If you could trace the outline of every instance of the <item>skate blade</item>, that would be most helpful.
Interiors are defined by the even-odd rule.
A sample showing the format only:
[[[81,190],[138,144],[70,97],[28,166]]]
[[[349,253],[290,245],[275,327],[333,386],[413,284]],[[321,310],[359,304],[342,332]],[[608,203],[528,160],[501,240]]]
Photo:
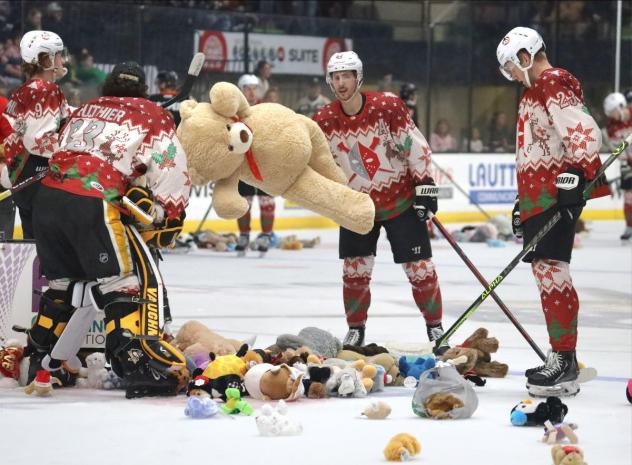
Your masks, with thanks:
[[[562,383],[552,386],[546,386],[532,385],[527,382],[526,387],[530,396],[533,397],[572,397],[577,395],[580,391],[579,382],[577,380]]]

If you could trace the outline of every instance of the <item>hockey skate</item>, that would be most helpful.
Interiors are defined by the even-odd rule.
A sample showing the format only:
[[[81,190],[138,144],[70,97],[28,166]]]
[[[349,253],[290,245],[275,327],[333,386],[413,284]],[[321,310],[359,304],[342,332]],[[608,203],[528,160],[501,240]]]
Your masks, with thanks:
[[[365,327],[350,327],[343,341],[343,345],[363,346],[365,337]]]
[[[430,342],[434,342],[440,339],[444,334],[444,330],[441,323],[432,326],[428,325],[426,327],[428,338]],[[442,356],[450,347],[447,340],[442,343],[440,347],[433,348],[434,354],[438,356]]]
[[[240,233],[235,249],[237,252],[237,256],[240,257],[244,257],[248,248],[250,242],[250,238],[249,234],[246,234],[242,233],[241,235]]]
[[[160,368],[152,366],[151,360],[149,363],[138,367],[135,371],[124,378],[126,383],[126,398],[131,399],[145,397],[168,396],[175,396],[181,391],[188,381],[188,372],[185,368],[181,368],[171,371],[166,371]]]
[[[579,370],[575,350],[570,351],[549,352],[543,368],[539,370],[537,368],[529,370],[526,386],[530,396],[535,397],[547,397],[551,396],[560,397],[573,396],[579,393],[580,389],[579,384]]]
[[[263,258],[268,251],[271,245],[271,233],[260,233],[252,245],[254,250],[259,251],[259,258]]]
[[[632,240],[632,226],[627,226],[620,238],[623,244],[628,244],[632,243],[631,238]]]

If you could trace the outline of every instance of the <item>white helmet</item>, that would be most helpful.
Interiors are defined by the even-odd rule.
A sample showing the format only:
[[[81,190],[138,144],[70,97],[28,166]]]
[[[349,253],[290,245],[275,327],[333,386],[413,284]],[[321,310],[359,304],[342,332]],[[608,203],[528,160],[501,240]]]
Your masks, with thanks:
[[[357,79],[357,90],[361,87],[363,80],[363,65],[358,55],[352,51],[346,51],[344,52],[336,53],[331,56],[327,64],[326,79],[327,83],[333,91],[332,81],[331,77],[332,73],[339,71],[355,71]]]
[[[524,27],[516,27],[507,33],[497,47],[497,58],[500,65],[500,72],[509,80],[513,80],[510,71],[510,67],[514,66],[524,72],[527,85],[530,86],[529,78],[526,71],[532,67],[534,62],[534,57],[537,52],[546,47],[541,36],[536,30]],[[518,52],[524,49],[531,55],[531,61],[530,65],[526,67],[522,67],[518,56]]]
[[[64,45],[60,36],[53,32],[47,31],[35,30],[25,33],[20,42],[20,51],[23,61],[30,64],[38,64],[38,58],[41,52],[49,55],[52,63],[55,54],[64,51]]]
[[[258,77],[252,74],[243,74],[239,79],[237,85],[239,89],[243,91],[245,86],[259,86],[260,82]]]
[[[627,104],[626,98],[623,94],[618,92],[614,92],[609,94],[604,100],[603,104],[604,112],[607,116],[618,110],[622,110],[626,108]]]

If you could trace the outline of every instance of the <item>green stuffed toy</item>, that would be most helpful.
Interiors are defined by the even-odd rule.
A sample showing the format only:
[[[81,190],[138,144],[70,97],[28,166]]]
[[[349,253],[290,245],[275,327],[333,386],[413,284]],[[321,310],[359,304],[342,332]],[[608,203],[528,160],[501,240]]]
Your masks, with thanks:
[[[251,415],[253,412],[253,407],[246,401],[241,399],[241,393],[239,389],[235,388],[228,388],[225,392],[226,402],[221,407],[222,411],[227,414],[236,414]]]

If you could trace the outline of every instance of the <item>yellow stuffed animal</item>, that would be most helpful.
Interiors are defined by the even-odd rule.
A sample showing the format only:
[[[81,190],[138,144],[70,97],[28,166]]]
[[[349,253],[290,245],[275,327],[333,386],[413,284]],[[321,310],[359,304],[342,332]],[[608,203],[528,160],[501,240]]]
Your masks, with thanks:
[[[214,181],[213,205],[218,215],[226,219],[239,218],[248,211],[248,202],[238,194],[238,181],[242,180],[272,195],[279,195],[303,207],[330,218],[342,226],[360,234],[367,234],[374,225],[375,207],[369,195],[355,191],[346,186],[346,178],[334,161],[323,133],[314,121],[279,104],[263,103],[250,107],[242,93],[235,85],[225,82],[218,82],[210,90],[210,103],[199,103],[189,100],[182,103],[180,109],[182,121],[178,128],[178,136],[187,155],[189,172],[194,185]]]
[[[384,450],[384,456],[389,461],[407,461],[412,457],[420,453],[421,449],[421,446],[418,440],[413,436],[407,433],[401,433],[391,438]]]

